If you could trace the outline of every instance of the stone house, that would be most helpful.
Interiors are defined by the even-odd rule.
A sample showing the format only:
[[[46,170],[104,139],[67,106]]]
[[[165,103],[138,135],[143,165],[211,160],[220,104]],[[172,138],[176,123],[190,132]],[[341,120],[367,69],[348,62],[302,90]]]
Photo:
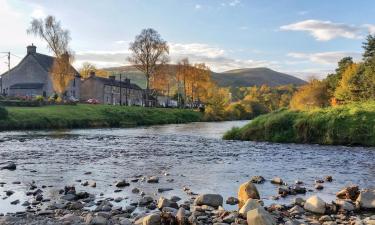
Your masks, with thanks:
[[[110,76],[109,78],[105,78],[96,76],[94,72],[91,72],[90,76],[86,79],[82,81],[81,88],[81,101],[88,101],[89,99],[93,99],[97,100],[101,104],[109,104],[118,105],[121,101],[122,105],[135,106],[144,106],[144,90],[137,85],[130,82],[130,79],[126,79],[123,81],[116,80],[116,76]]]
[[[46,97],[51,96],[55,93],[52,81],[50,72],[54,62],[55,58],[47,55],[41,54],[36,52],[36,46],[32,45],[27,47],[27,54],[18,65],[1,75],[1,94],[9,96],[24,96],[33,97],[38,95]],[[67,97],[73,97],[76,99],[80,99],[80,87],[81,79],[79,73],[72,67],[75,72],[74,80],[73,78],[64,94]]]

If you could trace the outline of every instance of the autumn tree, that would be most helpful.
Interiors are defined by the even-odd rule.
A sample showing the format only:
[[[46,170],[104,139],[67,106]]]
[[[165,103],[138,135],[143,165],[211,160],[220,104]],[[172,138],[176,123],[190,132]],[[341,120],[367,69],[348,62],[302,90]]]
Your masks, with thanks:
[[[154,76],[159,66],[163,65],[168,61],[169,47],[166,41],[163,40],[158,32],[153,29],[149,28],[141,31],[141,34],[137,35],[134,42],[130,43],[129,51],[131,51],[131,55],[128,59],[137,69],[145,74],[146,80],[146,106],[149,106],[150,83],[150,79]]]
[[[79,70],[80,75],[85,79],[89,77],[91,73],[91,72],[95,72],[95,75],[101,77],[108,77],[108,72],[102,69],[96,69],[98,68],[94,65],[88,62],[84,62]]]
[[[292,109],[297,109],[302,110],[311,109],[319,107],[324,107],[329,105],[329,96],[327,91],[328,89],[327,83],[325,81],[321,81],[316,79],[312,79],[309,83],[302,86],[300,88],[292,97],[290,105]]]
[[[176,78],[177,82],[178,96],[180,98],[181,94],[182,91],[183,104],[185,107],[187,96],[187,79],[191,71],[191,66],[188,58],[183,58],[185,59],[180,60],[177,65]],[[179,105],[181,105],[181,101],[179,100]]]
[[[52,67],[50,72],[53,85],[55,91],[61,95],[65,92],[68,86],[73,79],[75,75],[75,71],[71,65],[74,59],[73,54],[69,48],[69,43],[71,39],[68,30],[62,28],[60,22],[56,20],[54,16],[48,16],[44,19],[33,19],[29,28],[27,32],[36,36],[47,42],[47,46],[49,50],[53,52],[55,59]]]

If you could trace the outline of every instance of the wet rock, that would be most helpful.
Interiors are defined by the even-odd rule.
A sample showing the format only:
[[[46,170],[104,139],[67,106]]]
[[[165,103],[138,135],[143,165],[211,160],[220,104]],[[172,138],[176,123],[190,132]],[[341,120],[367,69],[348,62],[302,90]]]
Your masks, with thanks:
[[[323,223],[328,221],[332,221],[332,218],[328,215],[323,215],[325,216],[321,216],[319,219],[319,222]]]
[[[152,201],[153,203],[153,198],[149,196],[145,196],[143,197],[138,201],[138,205],[141,206],[145,206],[151,203]]]
[[[59,220],[65,222],[64,224],[71,224],[78,223],[82,220],[81,219],[80,217],[73,214],[69,214],[71,213],[67,214],[60,218]]]
[[[260,184],[264,183],[265,181],[264,177],[260,176],[253,176],[250,181],[253,183]]]
[[[320,214],[324,214],[326,210],[326,204],[322,199],[317,196],[313,196],[309,198],[308,198],[305,203],[304,205],[304,209],[310,212]]]
[[[324,186],[320,184],[316,184],[315,187],[316,190],[320,190],[324,189]]]
[[[38,201],[42,201],[43,199],[43,195],[42,194],[38,194],[35,196],[35,200]]]
[[[339,199],[335,201],[335,204],[339,206],[341,210],[348,211],[353,211],[355,210],[355,206],[354,205],[351,201],[352,200],[343,200]]]
[[[228,197],[226,201],[226,204],[233,205],[235,205],[239,203],[239,200],[237,198],[233,197]]]
[[[120,220],[120,225],[131,225],[134,223],[130,222],[132,221],[126,218]]]
[[[172,196],[170,199],[171,201],[176,202],[180,201],[182,199],[180,197],[176,196]]]
[[[10,171],[16,170],[16,166],[17,167],[15,163],[13,162],[9,162],[9,163],[2,167],[0,168],[3,170],[7,169],[5,170],[12,170]]]
[[[80,202],[73,202],[73,203],[69,205],[68,209],[73,210],[80,210],[84,208],[84,205]]]
[[[221,195],[217,194],[202,194],[197,197],[194,203],[199,206],[202,205],[206,205],[211,206],[217,208],[218,206],[222,206],[223,202],[223,198]]]
[[[319,184],[324,183],[324,180],[320,179],[314,181],[316,182],[314,183]]]
[[[282,185],[284,183],[283,180],[279,177],[274,177],[271,181],[272,184]]]
[[[291,187],[290,188],[291,191],[297,194],[305,194],[306,192],[306,188],[298,184],[294,185]]]
[[[12,184],[21,184],[21,182],[19,181],[16,181],[12,182]]]
[[[124,180],[120,180],[122,181],[119,181],[114,185],[119,188],[125,187],[131,185]]]
[[[255,208],[257,209],[250,210],[247,214],[247,224],[250,225],[276,225],[276,222],[274,218],[265,210],[261,208]]]
[[[336,194],[337,198],[342,199],[352,199],[350,200],[355,201],[358,197],[360,193],[359,188],[358,186],[354,185],[345,188],[337,193]]]
[[[5,190],[6,196],[10,196],[14,194],[15,192],[11,190],[7,190],[6,192]]]
[[[304,205],[305,201],[303,198],[297,197],[299,198],[296,198],[293,200],[293,204],[297,205],[302,206]]]
[[[173,208],[178,209],[178,205],[177,203],[170,200],[166,198],[162,197],[160,197],[158,201],[157,208],[161,210],[162,209],[166,207],[170,207]]]
[[[124,199],[122,197],[118,197],[113,200],[118,203],[122,201]]]
[[[142,223],[142,225],[160,225],[161,223],[161,218],[159,214],[152,214],[147,216],[146,216],[141,219]]]
[[[25,206],[25,207],[30,205],[31,204],[27,201],[26,201],[22,203],[21,206]]]
[[[245,216],[246,216],[248,211],[255,209],[260,208],[262,207],[257,200],[253,199],[248,199],[245,203],[241,208],[239,211],[239,213]]]
[[[77,199],[77,196],[74,194],[67,194],[63,196],[60,198],[67,201],[73,201]]]
[[[161,193],[173,190],[173,188],[158,188],[158,192]]]
[[[139,193],[141,191],[137,188],[133,188],[132,191],[132,193]]]
[[[289,210],[287,211],[292,215],[300,215],[304,213],[305,213],[305,211],[301,206],[297,205],[295,206]]]
[[[20,200],[16,199],[18,200],[15,200],[11,202],[10,203],[10,204],[15,205],[19,204],[20,202]]]
[[[93,217],[90,223],[92,225],[107,225],[107,223],[108,219],[102,216],[97,216]]]
[[[333,177],[331,176],[325,176],[324,180],[325,178],[325,181],[329,182],[332,182],[333,181]]]
[[[258,191],[255,185],[250,181],[247,182],[240,185],[238,192],[239,208],[241,208],[249,198],[254,199],[260,199],[260,196]]]
[[[375,209],[375,189],[371,190],[368,189],[366,190],[361,191],[357,199],[357,203],[361,209]]]
[[[54,214],[54,211],[52,210],[42,210],[38,212],[37,215],[41,216],[52,215]]]
[[[159,183],[159,177],[155,176],[152,176],[147,179],[147,183]]]
[[[183,225],[187,224],[187,220],[188,220],[186,216],[186,211],[185,209],[181,207],[181,209],[180,207],[176,214],[176,218],[178,225]]]

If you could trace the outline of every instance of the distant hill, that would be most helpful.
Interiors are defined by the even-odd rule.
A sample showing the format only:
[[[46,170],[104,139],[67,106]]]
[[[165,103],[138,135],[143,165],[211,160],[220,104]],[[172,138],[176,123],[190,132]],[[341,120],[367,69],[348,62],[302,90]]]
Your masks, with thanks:
[[[240,69],[232,70],[221,73],[213,73],[212,76],[215,81],[221,86],[241,87],[246,86],[259,86],[265,84],[269,86],[277,86],[290,84],[301,85],[307,82],[303,80],[288,74],[282,73],[270,69],[268,68],[260,67],[258,68],[252,68]]]
[[[301,85],[307,82],[303,80],[288,74],[282,73],[270,69],[268,68],[260,67],[258,68],[252,68],[240,69],[232,70],[220,73],[212,72],[212,77],[215,82],[220,86],[225,87],[238,87],[259,86],[265,84],[269,86],[277,86],[290,84]],[[128,78],[133,82],[145,89],[146,83],[144,75],[133,66],[124,66],[122,67],[103,68],[108,72],[121,73]],[[172,70],[172,71],[176,69],[176,65],[170,65]]]

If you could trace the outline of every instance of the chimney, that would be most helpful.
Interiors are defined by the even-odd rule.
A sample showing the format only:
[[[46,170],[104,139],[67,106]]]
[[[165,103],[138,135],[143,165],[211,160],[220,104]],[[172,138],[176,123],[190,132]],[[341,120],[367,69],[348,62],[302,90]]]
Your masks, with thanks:
[[[31,46],[27,46],[27,54],[35,54],[36,52],[36,46],[35,46],[32,44]]]

